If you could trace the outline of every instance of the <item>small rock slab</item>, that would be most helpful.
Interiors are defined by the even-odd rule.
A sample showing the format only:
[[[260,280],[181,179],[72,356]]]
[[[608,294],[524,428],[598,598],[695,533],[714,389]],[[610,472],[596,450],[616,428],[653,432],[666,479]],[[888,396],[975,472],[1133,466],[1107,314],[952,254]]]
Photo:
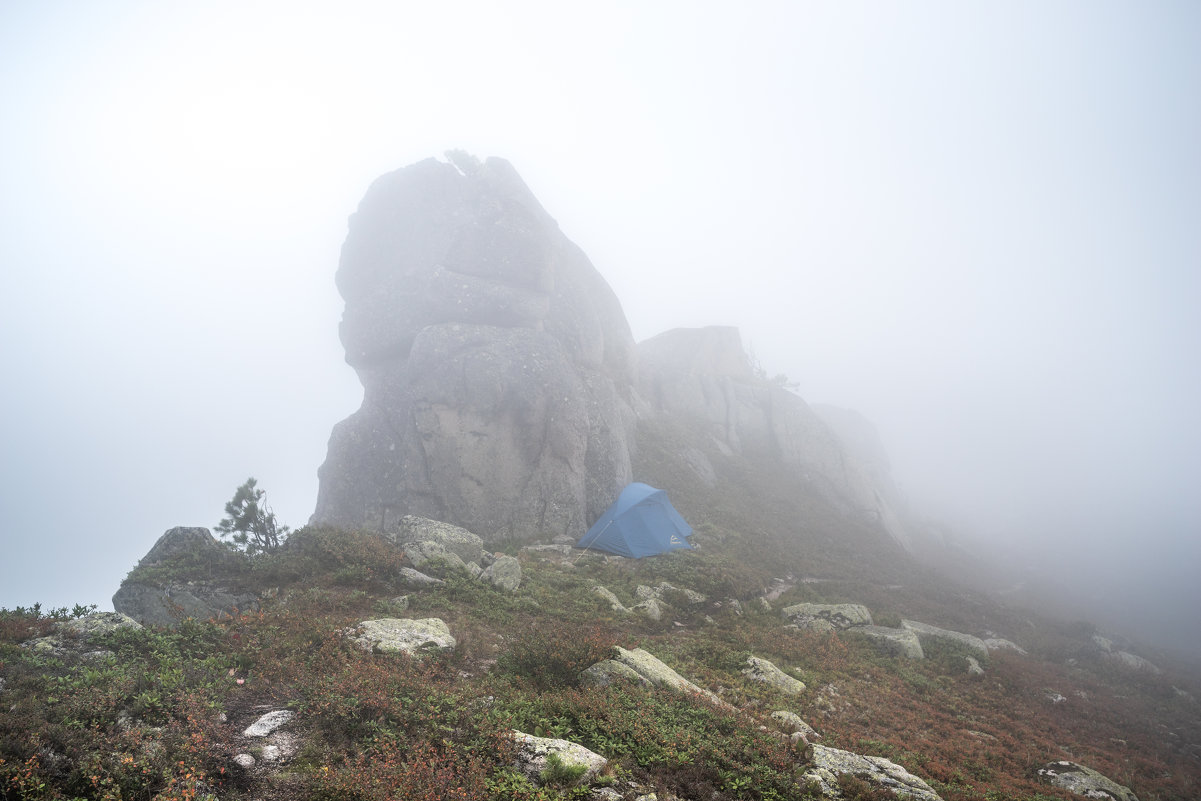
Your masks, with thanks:
[[[409,585],[418,586],[434,586],[444,584],[443,580],[430,576],[415,569],[407,567],[402,567],[399,572],[399,577],[402,582]]]
[[[943,639],[965,645],[984,657],[988,655],[988,647],[983,640],[974,636],[938,627],[917,621],[909,620],[901,620],[901,628],[914,632],[920,640],[933,639]]]
[[[446,623],[439,618],[417,619],[381,618],[358,623],[358,634],[350,639],[365,650],[386,653],[404,652],[413,655],[419,655],[430,650],[453,650],[457,644]]]
[[[266,737],[279,728],[286,724],[295,717],[295,713],[288,710],[277,710],[265,714],[243,731],[243,735],[249,737]]]
[[[803,774],[802,780],[817,782],[824,798],[842,798],[838,781],[838,774],[851,774],[877,787],[890,790],[899,796],[924,801],[942,801],[941,797],[923,780],[907,772],[904,768],[882,757],[865,756],[820,745],[813,745],[813,754],[810,768]]]
[[[1108,799],[1112,801],[1138,801],[1137,796],[1127,787],[1120,785],[1091,768],[1068,761],[1057,761],[1049,763],[1037,771],[1039,778],[1048,783],[1090,799]]]
[[[637,680],[638,682],[673,689],[686,693],[694,693],[702,695],[715,704],[725,707],[729,706],[712,692],[701,688],[686,679],[648,652],[642,649],[627,650],[617,646],[617,656],[613,659],[607,660],[594,664],[583,672],[582,677],[585,682],[598,686],[606,686],[615,679]]]
[[[915,659],[924,659],[924,653],[917,635],[912,631],[905,629],[898,629],[876,626],[860,626],[849,630],[849,632],[864,636],[872,640],[880,649],[897,656]]]
[[[1027,651],[1010,640],[1002,638],[990,638],[982,640],[989,651],[999,650],[1011,650],[1023,655],[1028,655]]]
[[[804,683],[785,673],[770,661],[759,657],[752,656],[747,659],[747,667],[742,670],[742,674],[754,680],[769,684],[789,694],[799,694],[805,690]]]
[[[587,768],[579,780],[581,784],[588,782],[607,765],[607,759],[581,745],[566,740],[540,737],[513,730],[514,739],[518,741],[518,759],[517,768],[534,781],[538,781],[542,772],[547,769],[547,761],[550,754],[556,754],[562,763],[567,767],[583,765]]]
[[[872,625],[873,621],[870,612],[865,606],[858,604],[828,604],[802,603],[785,607],[782,611],[783,616],[799,627],[818,631],[835,629],[844,630],[852,627]]]

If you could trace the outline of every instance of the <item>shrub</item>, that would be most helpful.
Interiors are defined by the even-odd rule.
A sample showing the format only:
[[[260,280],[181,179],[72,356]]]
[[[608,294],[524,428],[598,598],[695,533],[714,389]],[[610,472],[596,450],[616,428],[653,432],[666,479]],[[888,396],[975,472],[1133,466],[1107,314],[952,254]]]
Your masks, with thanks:
[[[618,636],[613,631],[594,624],[577,625],[551,618],[529,624],[514,637],[507,651],[500,660],[501,667],[532,682],[539,689],[577,686],[581,672],[590,666],[613,655]]]
[[[566,764],[557,753],[552,752],[547,755],[546,766],[540,773],[539,779],[545,784],[567,787],[577,784],[587,771],[587,764]]]

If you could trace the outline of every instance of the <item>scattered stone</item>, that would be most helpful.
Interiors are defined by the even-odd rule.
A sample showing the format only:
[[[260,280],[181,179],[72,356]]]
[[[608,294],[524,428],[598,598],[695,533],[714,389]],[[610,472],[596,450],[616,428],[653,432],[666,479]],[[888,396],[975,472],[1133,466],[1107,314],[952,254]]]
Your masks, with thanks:
[[[607,760],[602,756],[580,745],[566,740],[537,737],[514,730],[513,735],[519,744],[517,768],[537,783],[542,772],[546,770],[549,754],[556,754],[561,762],[568,767],[584,765],[586,769],[579,781],[580,784],[586,784],[607,765]]]
[[[876,787],[894,792],[900,796],[918,801],[942,801],[930,786],[921,779],[909,773],[905,769],[882,757],[864,756],[820,745],[813,745],[811,765],[802,776],[803,780],[818,783],[823,798],[837,799],[842,797],[838,780],[838,774],[852,774]]]
[[[274,745],[266,745],[261,749],[260,756],[263,762],[275,762],[281,760],[281,751],[279,747]]]
[[[979,676],[984,675],[984,671],[977,660],[973,657],[965,657],[967,665],[966,669],[968,674],[974,676]]]
[[[481,578],[491,583],[500,589],[510,592],[516,591],[521,583],[522,575],[522,569],[519,561],[514,557],[506,555],[497,556],[495,562],[483,571]]]
[[[1039,778],[1048,783],[1090,799],[1107,799],[1111,801],[1138,801],[1137,797],[1130,789],[1115,782],[1094,770],[1070,761],[1057,761],[1049,763],[1037,771]]]
[[[727,600],[726,604],[735,615],[742,616],[744,612],[741,602],[737,599],[732,598]]]
[[[1174,686],[1171,687],[1177,697],[1190,703],[1196,703],[1195,697],[1189,692]],[[0,688],[2,688],[1,684]]]
[[[1091,638],[1092,643],[1102,652],[1109,653],[1113,651],[1114,645],[1113,641],[1110,639],[1098,634],[1094,634]]]
[[[870,626],[873,622],[870,613],[867,608],[859,604],[829,604],[801,603],[785,607],[782,611],[783,616],[799,627],[818,631],[826,630],[830,627],[840,630],[858,626]],[[818,621],[824,622],[825,626],[813,626]]]
[[[286,724],[295,717],[295,713],[288,710],[276,710],[262,716],[254,723],[243,731],[243,735],[247,737],[266,737],[279,728]]]
[[[409,608],[410,600],[409,595],[401,595],[391,598],[388,602],[389,606],[396,611],[404,611]]]
[[[988,649],[986,643],[982,640],[974,636],[938,627],[917,621],[907,620],[901,620],[901,628],[912,631],[918,636],[919,640],[924,642],[928,639],[944,639],[959,643],[968,647],[982,655],[987,657]]]
[[[765,597],[761,597],[757,599],[760,607],[762,611],[770,613],[773,609],[770,602]]]
[[[381,618],[358,623],[358,634],[351,639],[365,650],[381,653],[393,653],[404,652],[414,656],[430,650],[453,650],[457,644],[445,622],[438,618],[418,619]]]
[[[412,568],[404,567],[399,570],[399,577],[402,582],[410,585],[421,586],[434,586],[444,584],[443,580],[433,577]]]
[[[1044,697],[1048,700],[1055,704],[1061,703],[1067,700],[1066,696],[1053,689],[1048,688],[1044,690]]]
[[[798,715],[790,711],[784,710],[779,710],[771,714],[772,719],[778,722],[785,731],[789,733],[794,733],[798,732],[802,734],[811,742],[816,739],[820,739],[822,736]]]
[[[233,757],[234,763],[246,769],[252,768],[256,763],[255,757],[247,753],[239,753]]]
[[[871,639],[881,650],[894,655],[914,659],[924,659],[924,653],[917,635],[912,631],[905,629],[898,629],[876,626],[859,626],[848,629],[848,633],[858,634]]]
[[[764,682],[790,694],[799,694],[805,690],[805,685],[800,681],[785,673],[768,660],[752,656],[747,659],[747,667],[742,670],[743,675],[747,676],[753,680]]]

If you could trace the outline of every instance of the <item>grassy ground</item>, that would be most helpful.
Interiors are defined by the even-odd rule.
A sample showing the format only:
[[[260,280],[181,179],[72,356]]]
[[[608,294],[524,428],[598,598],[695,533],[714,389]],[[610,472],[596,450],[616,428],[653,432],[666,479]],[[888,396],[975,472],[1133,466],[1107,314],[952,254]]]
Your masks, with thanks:
[[[1003,607],[912,564],[867,521],[851,519],[795,476],[726,460],[718,487],[700,488],[669,457],[681,432],[662,431],[643,438],[638,477],[665,487],[696,530],[697,549],[644,560],[613,562],[588,554],[577,563],[523,554],[524,584],[512,595],[463,576],[411,596],[403,614],[393,599],[404,589],[392,583],[402,554],[372,534],[301,529],[284,550],[221,567],[230,583],[265,594],[261,612],[215,621],[184,621],[177,628],[120,631],[86,647],[109,655],[41,655],[18,645],[86,609],[0,611],[0,798],[221,799],[565,799],[586,797],[567,775],[550,775],[541,788],[514,771],[511,729],[569,738],[611,758],[601,782],[694,799],[804,799],[803,757],[773,734],[772,710],[794,710],[823,734],[826,745],[889,758],[930,782],[947,801],[1069,798],[1035,780],[1036,769],[1052,759],[1075,759],[1132,788],[1143,801],[1201,797],[1201,712],[1180,691],[1201,695],[1197,674],[1166,663],[1164,675],[1129,673],[1091,656],[1088,624],[1055,622]],[[863,602],[883,624],[908,617],[975,634],[988,630],[1021,643],[1031,654],[996,652],[983,661],[984,676],[969,676],[958,646],[931,646],[922,662],[886,657],[856,638],[785,629],[778,610],[791,603],[816,600]],[[613,646],[643,647],[740,710],[734,712],[664,690],[619,685],[593,690],[578,686],[578,671],[609,654]],[[455,652],[421,659],[369,654],[347,644],[342,631],[364,619],[384,616],[441,617],[460,643]],[[294,759],[274,770],[239,769],[230,758],[247,747],[238,734],[265,710],[293,709],[302,745]],[[599,582],[631,606],[638,586],[665,582],[704,593],[705,604],[671,606],[661,621],[616,613],[590,590]],[[809,685],[801,696],[789,696],[740,674],[749,655],[766,657]],[[776,579],[792,576],[770,610],[756,601]],[[197,566],[181,563],[149,578],[186,578]],[[871,796],[849,782],[847,793]]]

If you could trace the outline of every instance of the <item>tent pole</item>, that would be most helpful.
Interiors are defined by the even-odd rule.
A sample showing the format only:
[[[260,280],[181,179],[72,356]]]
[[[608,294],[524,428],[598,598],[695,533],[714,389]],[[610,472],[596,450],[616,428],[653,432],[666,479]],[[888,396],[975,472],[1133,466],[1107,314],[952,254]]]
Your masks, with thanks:
[[[573,566],[578,562],[591,546],[591,541],[588,547],[587,545],[578,557],[572,562]],[[611,519],[597,536],[592,540],[594,541],[600,537],[608,528],[615,521]]]

